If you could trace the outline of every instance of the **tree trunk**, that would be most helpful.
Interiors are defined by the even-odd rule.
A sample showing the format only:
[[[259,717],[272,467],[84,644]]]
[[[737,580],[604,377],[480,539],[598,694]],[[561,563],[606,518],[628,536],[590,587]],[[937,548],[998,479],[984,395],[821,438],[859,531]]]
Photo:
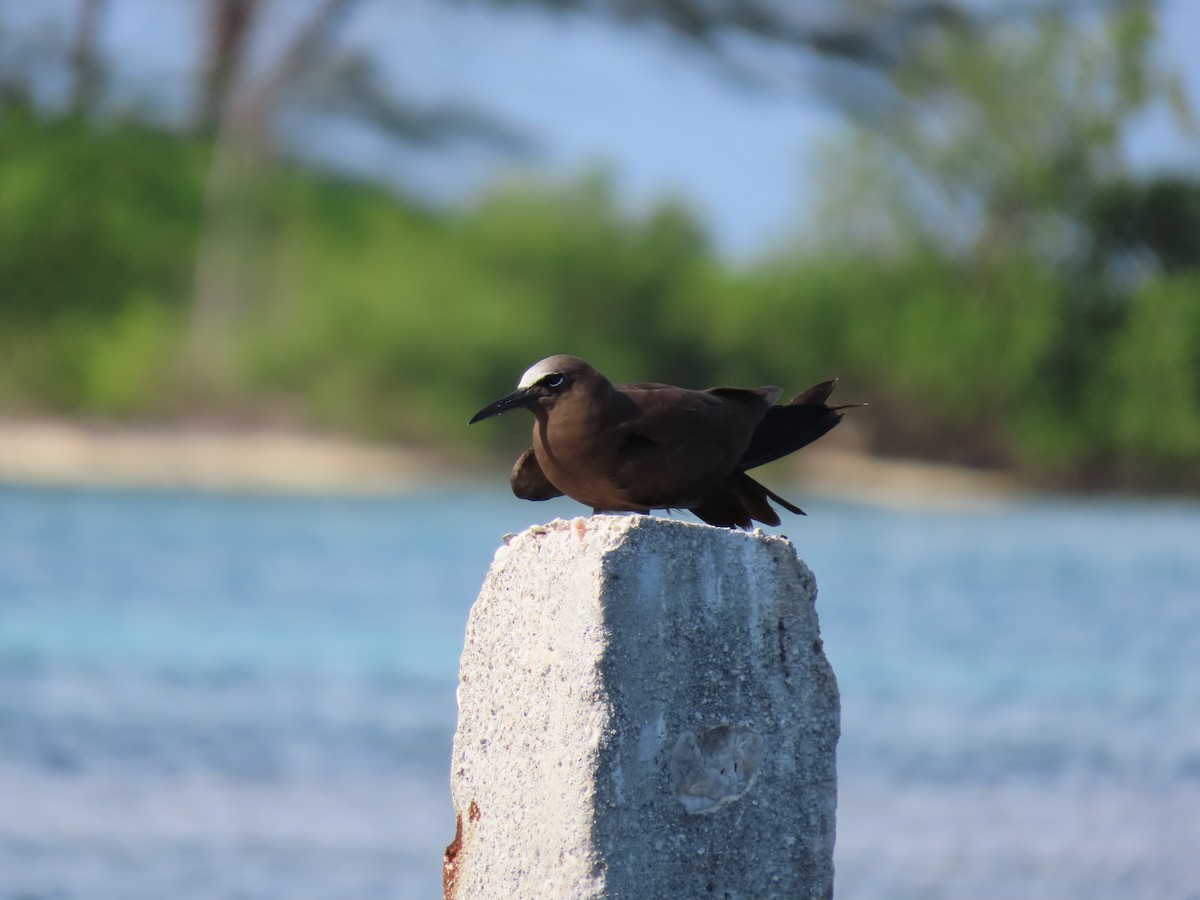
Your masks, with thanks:
[[[214,61],[209,85],[226,78],[215,98],[217,137],[205,189],[204,221],[197,251],[193,296],[193,311],[188,350],[190,374],[203,392],[220,392],[233,376],[233,339],[240,318],[261,286],[255,283],[263,256],[268,200],[262,190],[262,171],[272,152],[272,124],[283,92],[320,54],[341,17],[358,0],[323,0],[264,77],[251,84],[238,72],[242,68],[248,29],[262,0],[216,0],[228,16],[228,7],[238,7],[249,16],[244,22],[217,22],[241,29],[234,47],[228,43],[218,52],[232,51],[232,57]],[[231,33],[215,36],[218,42]]]
[[[73,115],[84,115],[90,110],[101,93],[103,69],[96,55],[96,38],[100,19],[107,0],[83,0],[70,55],[71,76],[70,109]]]
[[[193,117],[194,130],[200,133],[214,133],[220,125],[224,110],[236,83],[248,41],[261,6],[261,0],[212,0],[209,24],[209,39],[203,77]]]

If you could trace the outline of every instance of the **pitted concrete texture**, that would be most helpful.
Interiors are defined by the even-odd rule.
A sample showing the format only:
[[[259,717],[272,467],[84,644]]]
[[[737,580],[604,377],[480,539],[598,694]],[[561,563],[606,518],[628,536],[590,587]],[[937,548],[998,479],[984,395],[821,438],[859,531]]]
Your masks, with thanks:
[[[596,516],[532,527],[501,547],[470,615],[460,669],[459,716],[452,763],[452,792],[461,830],[446,859],[447,895],[465,900],[551,900],[557,898],[792,900],[832,897],[839,698],[835,678],[822,650],[815,607],[816,582],[787,539],[644,516]]]

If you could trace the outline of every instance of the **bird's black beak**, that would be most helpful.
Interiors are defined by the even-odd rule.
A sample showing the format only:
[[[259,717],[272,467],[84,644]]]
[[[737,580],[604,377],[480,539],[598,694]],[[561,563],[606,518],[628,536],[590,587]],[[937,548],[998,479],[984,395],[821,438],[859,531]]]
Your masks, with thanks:
[[[483,408],[472,417],[468,424],[473,424],[477,422],[505,412],[512,409],[530,405],[538,398],[539,393],[532,388],[522,388],[505,396]]]

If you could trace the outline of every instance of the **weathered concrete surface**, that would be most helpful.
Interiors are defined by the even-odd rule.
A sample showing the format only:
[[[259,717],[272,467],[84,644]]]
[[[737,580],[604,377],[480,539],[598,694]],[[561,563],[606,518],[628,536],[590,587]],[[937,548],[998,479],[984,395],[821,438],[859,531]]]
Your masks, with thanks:
[[[720,898],[747,900],[826,898],[832,895],[839,701],[835,678],[823,654],[814,606],[815,580],[788,540],[642,516],[600,516],[530,528],[500,549],[469,619],[460,670],[459,719],[453,752],[452,791],[461,829],[446,864],[448,896],[492,900]]]

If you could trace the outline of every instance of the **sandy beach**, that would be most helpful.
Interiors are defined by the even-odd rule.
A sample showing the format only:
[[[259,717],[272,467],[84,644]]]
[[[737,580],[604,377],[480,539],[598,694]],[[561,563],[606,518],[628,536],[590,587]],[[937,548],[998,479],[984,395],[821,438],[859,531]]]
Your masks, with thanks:
[[[123,487],[300,493],[387,494],[474,478],[504,478],[507,465],[501,460],[471,465],[462,457],[392,444],[372,444],[343,436],[264,428],[239,429],[192,426],[130,426],[52,418],[0,419],[0,482],[26,485]],[[803,451],[786,464],[775,464],[765,475],[776,483],[797,482],[808,492],[850,500],[902,507],[961,507],[999,502],[1022,489],[1019,481],[1008,475],[919,462],[876,458],[852,449],[818,446]]]
[[[78,485],[242,491],[364,494],[407,490],[435,479],[451,479],[455,473],[447,461],[429,451],[366,443],[339,436],[270,429],[229,429],[183,426],[135,427],[50,419],[0,419],[0,481],[30,485]]]

